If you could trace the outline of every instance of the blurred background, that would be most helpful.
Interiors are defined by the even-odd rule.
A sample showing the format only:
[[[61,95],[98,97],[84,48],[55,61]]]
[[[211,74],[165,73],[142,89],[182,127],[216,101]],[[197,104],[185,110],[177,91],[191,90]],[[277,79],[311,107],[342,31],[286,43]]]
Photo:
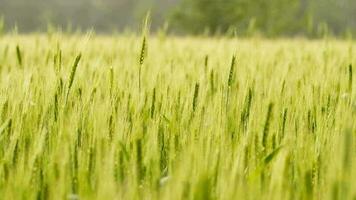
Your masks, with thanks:
[[[64,32],[84,31],[92,29],[99,33],[109,33],[127,31],[138,31],[145,14],[150,10],[152,18],[151,31],[165,31],[169,33],[182,35],[189,34],[229,34],[247,36],[258,34],[271,37],[282,36],[296,36],[317,37],[327,34],[341,37],[356,35],[356,0],[0,0],[0,31],[11,31],[15,30],[22,33],[55,30],[59,29]]]

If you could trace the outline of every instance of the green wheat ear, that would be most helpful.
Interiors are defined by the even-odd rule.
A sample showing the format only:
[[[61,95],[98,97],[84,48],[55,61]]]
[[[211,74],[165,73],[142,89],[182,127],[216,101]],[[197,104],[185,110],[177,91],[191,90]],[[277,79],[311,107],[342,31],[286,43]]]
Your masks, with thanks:
[[[16,48],[16,53],[18,64],[22,67],[23,66],[23,62],[22,55],[19,45],[17,45]]]
[[[350,64],[348,69],[349,75],[349,80],[348,85],[349,93],[353,93],[352,92],[353,87],[352,89],[353,86],[353,69],[352,64]]]
[[[264,148],[265,149],[266,149],[268,144],[268,140],[270,125],[272,118],[272,113],[274,105],[272,102],[270,104],[269,102],[268,109],[265,122],[263,130],[262,139],[262,144]]]
[[[251,88],[249,88],[247,96],[246,95],[245,100],[243,110],[241,114],[241,121],[242,125],[244,128],[245,131],[247,128],[248,121],[250,116],[252,102],[253,96],[253,92]]]
[[[204,59],[204,69],[206,73],[208,71],[209,61],[209,55],[206,55]]]
[[[54,61],[53,61],[56,74],[59,75],[61,70],[62,60],[62,52],[60,48],[59,47],[58,45],[57,50],[57,51],[55,55],[54,56]]]
[[[210,73],[210,79],[209,77],[210,83],[210,87],[211,93],[214,93],[215,89],[215,83],[214,78],[215,80],[214,74],[214,70],[212,69]]]
[[[200,89],[199,83],[196,83],[194,93],[193,102],[192,104],[193,108],[193,112],[195,112],[197,106],[199,93],[199,87]]]
[[[155,113],[155,109],[156,97],[156,88],[154,88],[153,91],[152,97],[151,112],[151,118],[153,118]]]
[[[0,136],[6,129],[7,128],[10,126],[11,126],[12,121],[11,117],[10,119],[7,119],[2,125],[1,123],[0,130]]]
[[[228,88],[227,86],[226,97],[226,109],[228,109],[230,94],[230,90],[233,83],[234,73],[235,69],[236,57],[237,56],[233,55],[231,62],[229,73],[227,84]]]
[[[143,152],[142,143],[142,139],[137,139],[136,142],[136,166],[138,182],[140,183],[142,181],[143,177],[144,173],[143,175]]]
[[[228,80],[228,87],[230,88],[232,86],[234,73],[234,69],[236,61],[236,57],[237,56],[233,55],[230,68]]]
[[[139,60],[139,78],[139,91],[141,91],[141,81],[142,67],[144,63],[145,59],[147,55],[148,50],[147,45],[147,37],[149,33],[150,21],[150,13],[147,13],[147,14],[145,18],[142,33],[142,39],[140,55]]]
[[[110,93],[111,97],[113,97],[113,93],[114,81],[114,71],[113,67],[110,67],[109,71],[110,75],[109,73],[110,77]]]
[[[141,67],[144,63],[147,51],[147,41],[146,37],[148,36],[144,35],[143,36],[141,46],[140,56],[139,63]]]
[[[79,54],[76,58],[72,66],[72,67],[69,80],[68,85],[66,97],[66,102],[67,102],[69,94],[73,84],[74,80],[78,65],[81,59],[82,54]]]

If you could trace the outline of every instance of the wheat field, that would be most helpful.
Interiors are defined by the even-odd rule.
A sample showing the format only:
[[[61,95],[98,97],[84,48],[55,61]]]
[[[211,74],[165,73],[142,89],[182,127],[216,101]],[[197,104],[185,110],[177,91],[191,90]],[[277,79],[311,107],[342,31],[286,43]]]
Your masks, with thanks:
[[[0,199],[8,200],[13,199],[189,199],[199,200],[220,199],[356,199],[356,86],[355,82],[356,46],[355,41],[327,38],[318,40],[290,39],[181,37],[153,35],[143,39],[140,35],[130,34],[103,36],[92,33],[67,35],[59,33],[22,35],[10,34],[0,36]]]

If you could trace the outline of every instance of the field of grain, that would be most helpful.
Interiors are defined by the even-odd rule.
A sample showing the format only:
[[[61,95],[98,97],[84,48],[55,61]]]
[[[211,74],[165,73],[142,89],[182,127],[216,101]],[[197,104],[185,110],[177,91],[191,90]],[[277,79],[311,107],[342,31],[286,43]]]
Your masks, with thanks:
[[[198,200],[221,199],[356,199],[356,86],[355,81],[356,43],[352,41],[329,39],[318,40],[292,39],[271,40],[259,38],[252,39],[150,36],[143,41],[140,36],[130,35],[102,36],[93,34],[81,35],[68,35],[55,33],[23,36],[14,34],[0,36],[0,199],[171,199],[191,199]]]

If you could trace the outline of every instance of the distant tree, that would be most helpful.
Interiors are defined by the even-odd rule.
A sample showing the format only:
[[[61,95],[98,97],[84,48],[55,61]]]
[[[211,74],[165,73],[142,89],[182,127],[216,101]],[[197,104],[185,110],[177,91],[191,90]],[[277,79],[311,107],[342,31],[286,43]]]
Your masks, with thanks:
[[[204,31],[205,28],[208,28],[210,32],[222,31],[226,31],[231,27],[236,25],[243,20],[241,15],[244,10],[240,9],[244,7],[243,2],[234,0],[197,0],[193,1],[187,0],[182,0],[180,4],[176,9],[172,17],[172,22],[178,29],[182,29],[189,32],[198,33]]]
[[[207,29],[213,34],[217,32],[225,32],[234,27],[239,34],[247,34],[254,30],[262,33],[268,36],[291,35],[297,35],[301,34],[313,36],[317,28],[320,24],[325,23],[337,33],[339,33],[348,28],[355,29],[355,20],[352,20],[356,12],[356,1],[352,0],[318,0],[253,0],[255,1],[245,0],[182,0],[172,16],[172,22],[176,30],[182,30],[186,32],[197,33],[201,33]]]

